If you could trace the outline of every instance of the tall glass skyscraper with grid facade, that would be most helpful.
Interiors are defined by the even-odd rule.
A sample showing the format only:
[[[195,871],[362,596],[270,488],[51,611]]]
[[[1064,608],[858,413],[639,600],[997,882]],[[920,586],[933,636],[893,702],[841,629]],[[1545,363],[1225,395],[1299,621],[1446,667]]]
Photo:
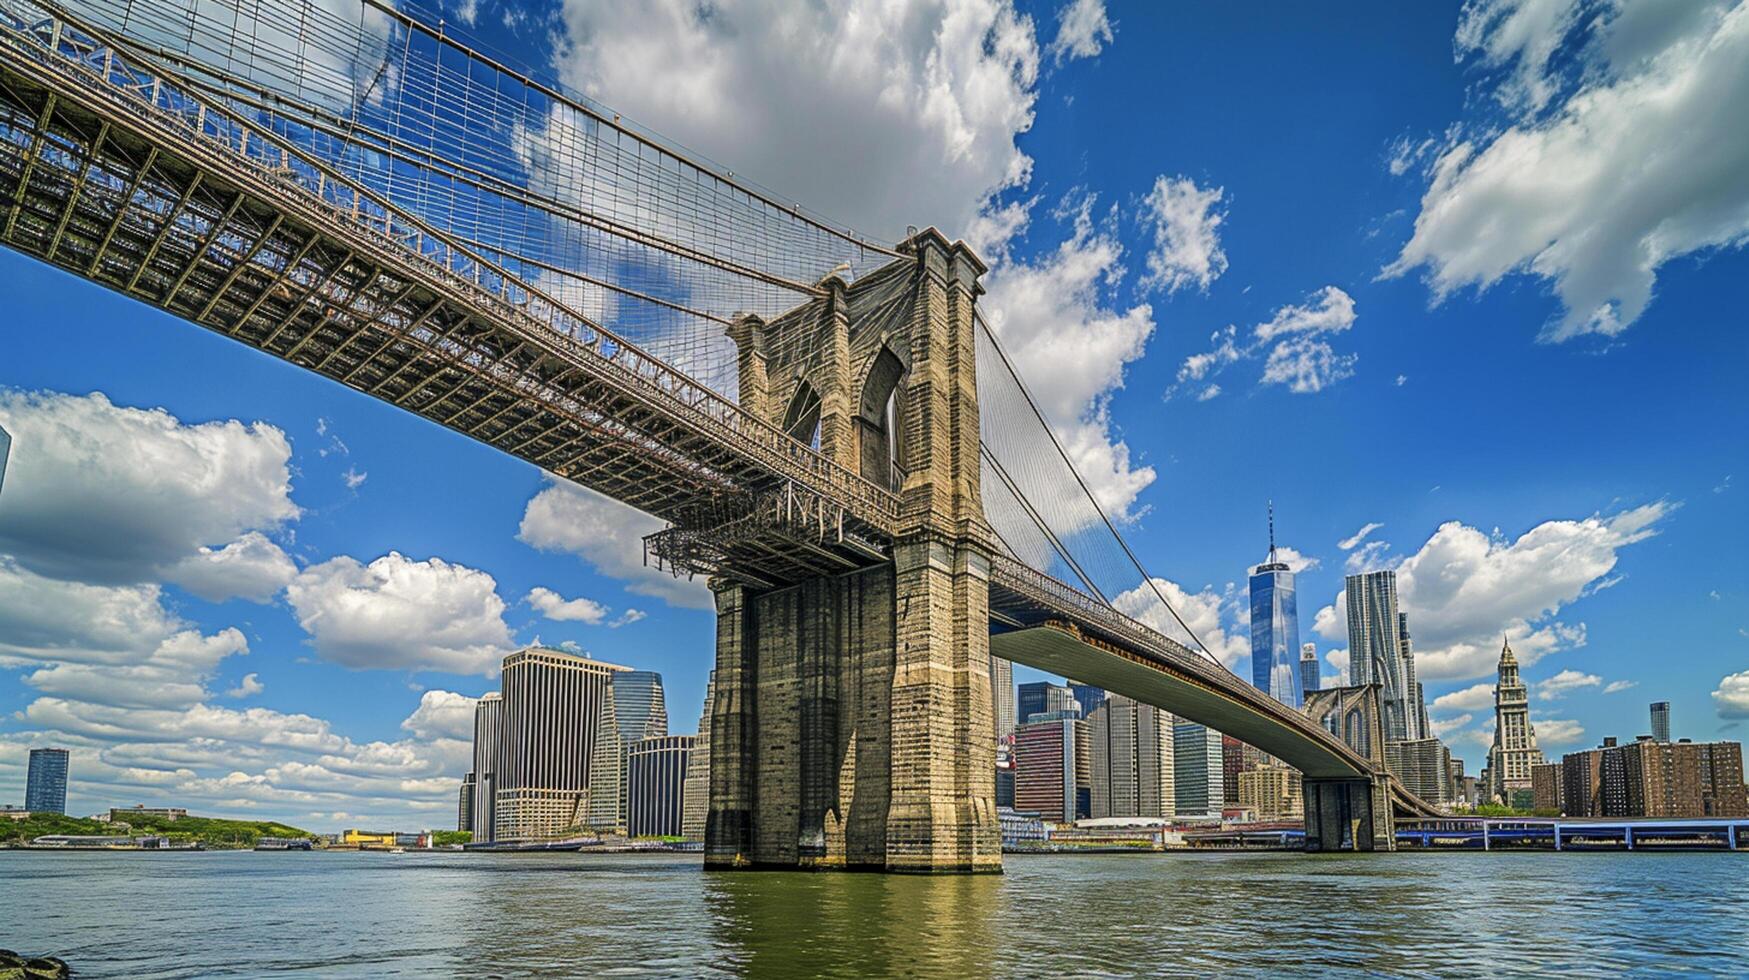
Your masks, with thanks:
[[[1295,707],[1302,707],[1304,690],[1299,670],[1300,649],[1297,616],[1295,577],[1288,564],[1279,561],[1273,533],[1273,517],[1271,512],[1270,527],[1270,546],[1266,562],[1256,567],[1249,578],[1252,669],[1254,685],[1282,703]]]

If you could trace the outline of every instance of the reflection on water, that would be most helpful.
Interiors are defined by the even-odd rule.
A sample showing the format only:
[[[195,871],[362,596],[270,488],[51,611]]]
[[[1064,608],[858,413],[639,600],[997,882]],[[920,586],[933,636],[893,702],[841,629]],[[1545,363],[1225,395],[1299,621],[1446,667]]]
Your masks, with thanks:
[[[1426,854],[1370,855],[1204,854],[1010,857],[1005,876],[929,878],[855,874],[701,873],[696,857],[454,854],[49,854],[0,851],[0,947],[62,955],[89,977],[338,976],[949,976],[959,978],[1061,975],[1093,976],[1321,973],[1466,974],[1557,972],[1585,976],[1657,973],[1749,974],[1749,854]]]

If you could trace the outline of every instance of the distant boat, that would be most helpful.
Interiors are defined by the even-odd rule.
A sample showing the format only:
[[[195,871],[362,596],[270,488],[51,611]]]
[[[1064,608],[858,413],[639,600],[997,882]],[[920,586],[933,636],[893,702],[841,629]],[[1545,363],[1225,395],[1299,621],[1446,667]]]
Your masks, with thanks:
[[[388,849],[388,853],[393,854],[402,854],[406,853],[406,849],[404,847],[396,846]]]
[[[288,838],[260,837],[254,846],[255,851],[289,851],[293,850],[308,851],[313,850],[313,845],[310,840],[303,838]]]
[[[492,842],[470,843],[463,846],[466,851],[477,851],[511,853],[544,852],[567,852],[578,851],[585,847],[600,844],[598,837],[579,837],[559,840],[527,842]]]

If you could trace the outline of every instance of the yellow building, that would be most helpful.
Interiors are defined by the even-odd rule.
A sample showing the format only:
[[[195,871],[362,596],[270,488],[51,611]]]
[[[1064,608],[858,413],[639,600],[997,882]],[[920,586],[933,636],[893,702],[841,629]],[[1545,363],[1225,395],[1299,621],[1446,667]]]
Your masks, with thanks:
[[[1239,806],[1252,810],[1258,819],[1263,820],[1298,817],[1303,814],[1303,804],[1300,772],[1279,766],[1261,768],[1239,774]]]
[[[395,846],[397,836],[393,833],[377,833],[365,832],[353,829],[343,831],[340,841],[341,846],[354,847],[378,847],[387,848]]]

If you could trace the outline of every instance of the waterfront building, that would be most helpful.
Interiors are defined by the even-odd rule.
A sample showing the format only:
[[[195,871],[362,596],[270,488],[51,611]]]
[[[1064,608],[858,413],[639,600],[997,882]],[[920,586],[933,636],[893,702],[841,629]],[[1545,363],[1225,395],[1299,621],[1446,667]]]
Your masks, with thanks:
[[[1539,812],[1563,813],[1564,762],[1538,764],[1532,767],[1532,788],[1533,808]]]
[[[1562,761],[1563,811],[1569,816],[1616,817],[1732,818],[1749,817],[1749,801],[1745,795],[1741,745],[1735,742],[1658,742],[1653,736],[1642,736],[1632,743],[1618,744],[1615,738],[1605,738],[1600,748],[1565,754]]]
[[[1312,692],[1320,690],[1322,686],[1321,666],[1317,656],[1315,643],[1310,642],[1302,644],[1300,659],[1300,673],[1303,692]]]
[[[681,835],[690,840],[704,840],[708,817],[710,786],[711,717],[714,694],[714,669],[708,675],[703,709],[697,725],[697,732],[689,758],[684,790],[684,812]]]
[[[474,725],[473,755],[474,799],[470,812],[472,823],[473,841],[490,842],[496,839],[496,793],[503,751],[502,731],[503,727],[504,703],[500,692],[484,694],[476,703]]]
[[[610,674],[600,705],[595,744],[588,777],[588,826],[600,832],[625,833],[628,826],[628,755],[631,745],[642,740],[669,735],[664,693],[660,674],[652,671],[626,670]]]
[[[1301,774],[1292,768],[1280,765],[1270,765],[1239,773],[1238,800],[1239,808],[1251,811],[1258,820],[1294,819],[1303,817],[1304,809]]]
[[[1437,805],[1447,802],[1450,786],[1449,751],[1437,737],[1385,742],[1385,767],[1397,777],[1408,791],[1428,802]]]
[[[1224,766],[1221,733],[1202,725],[1182,721],[1174,726],[1174,788],[1176,816],[1219,816],[1225,805],[1223,780]]]
[[[1091,765],[1085,748],[1089,738],[1087,721],[1079,717],[1078,709],[1073,706],[1064,710],[1035,713],[1030,721],[1017,728],[1014,747],[1015,783],[1014,803],[1018,810],[1039,812],[1048,821],[1072,822],[1091,808]]]
[[[1080,710],[1081,717],[1089,718],[1096,707],[1105,700],[1107,694],[1103,689],[1075,681],[1068,681],[1068,687],[1070,692]]]
[[[1534,728],[1529,718],[1527,689],[1520,678],[1518,664],[1509,643],[1504,641],[1498,664],[1495,697],[1496,727],[1487,765],[1488,783],[1486,797],[1511,806],[1528,807],[1532,801],[1531,769],[1546,761],[1537,743]]]
[[[1049,835],[1040,814],[1035,812],[1020,812],[1010,808],[998,807],[998,816],[1002,843],[1005,848],[1012,848],[1029,844],[1042,844],[1047,840]]]
[[[626,754],[626,834],[631,837],[683,837],[685,805],[685,781],[696,738],[691,735],[663,735],[644,738],[629,744]]]
[[[108,821],[113,823],[120,822],[133,822],[144,820],[171,822],[187,817],[187,809],[177,807],[147,807],[139,803],[130,808],[111,808],[108,812]]]
[[[1304,688],[1296,658],[1300,649],[1294,574],[1286,563],[1279,561],[1273,530],[1273,509],[1271,504],[1269,520],[1269,549],[1265,563],[1258,565],[1249,576],[1251,652],[1254,685],[1277,700],[1294,707],[1302,707]]]
[[[1232,736],[1223,734],[1221,738],[1223,799],[1230,805],[1238,799],[1239,775],[1243,772],[1270,764],[1275,761],[1260,750]]]
[[[1350,662],[1349,672],[1353,686],[1378,684],[1382,727],[1386,741],[1407,739],[1418,736],[1408,671],[1403,662],[1403,646],[1400,634],[1402,620],[1398,610],[1395,573],[1387,570],[1346,576],[1345,582]]]
[[[1473,785],[1475,779],[1465,774],[1465,763],[1460,757],[1450,756],[1448,746],[1448,773],[1450,781],[1450,787],[1448,799],[1455,803],[1470,803],[1474,801],[1466,794],[1465,787],[1466,783]]]
[[[1168,817],[1176,812],[1172,715],[1162,710],[1113,693],[1098,705],[1088,719],[1091,788],[1089,813],[1092,818],[1121,817]]]
[[[1048,682],[1032,682],[1018,686],[1017,726],[1029,723],[1034,715],[1066,710],[1073,708],[1079,713],[1079,703],[1069,687]]]
[[[475,831],[473,810],[477,785],[475,773],[470,771],[464,775],[458,796],[457,831],[471,833]]]
[[[1670,701],[1658,701],[1650,704],[1650,717],[1653,737],[1657,742],[1666,743],[1671,742],[1670,713]]]
[[[1016,703],[1012,663],[1002,658],[991,656],[991,673],[993,718],[996,737],[1000,739],[1013,734],[1017,724]]]
[[[589,776],[611,676],[631,668],[600,662],[554,649],[537,647],[515,652],[505,658],[502,669],[503,705],[502,749],[494,798],[494,840],[527,841],[555,837],[586,822]]]
[[[31,812],[65,814],[69,771],[69,751],[58,748],[31,749],[29,753],[24,808]]]
[[[1407,699],[1406,714],[1408,739],[1422,739],[1432,733],[1426,710],[1424,688],[1417,678],[1415,658],[1406,613],[1399,611],[1398,616],[1399,656],[1400,668],[1403,674]]]

